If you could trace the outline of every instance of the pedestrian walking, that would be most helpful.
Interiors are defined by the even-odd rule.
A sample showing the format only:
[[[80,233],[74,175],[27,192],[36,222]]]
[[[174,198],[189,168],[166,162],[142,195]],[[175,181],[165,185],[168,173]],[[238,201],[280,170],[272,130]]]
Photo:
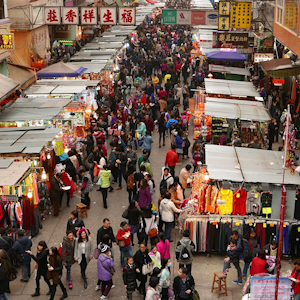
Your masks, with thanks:
[[[117,233],[117,236],[116,236],[120,250],[120,255],[121,269],[123,270],[125,264],[124,261],[125,254],[127,254],[127,256],[132,256],[131,239],[131,230],[126,221],[122,221],[120,225],[120,228]]]
[[[2,258],[0,255],[0,299],[3,300],[8,300],[6,293],[10,293],[9,281],[7,277],[7,273],[5,268],[2,262]]]
[[[82,179],[82,184],[81,189],[82,190],[77,192],[81,193],[81,202],[87,206],[87,209],[90,209],[90,199],[89,194],[93,189],[93,184],[91,176],[89,172],[90,171],[85,171],[85,170],[83,167],[80,171],[80,175]]]
[[[78,212],[75,210],[71,212],[71,216],[67,223],[67,231],[71,231],[72,232],[75,237],[76,235],[78,230],[79,230],[83,227],[85,227],[84,223],[82,219],[78,217]]]
[[[172,264],[171,260],[167,258],[163,258],[162,261],[162,266],[161,264],[162,269],[159,285],[161,289],[161,296],[162,294],[161,300],[168,300],[169,298],[168,292],[170,284],[170,269],[172,265]]]
[[[75,261],[74,257],[75,237],[72,231],[68,230],[67,230],[66,234],[67,235],[63,237],[62,246],[62,252],[61,250],[62,258],[62,262],[65,267],[66,267],[67,273],[67,277],[69,289],[72,289],[73,287],[71,275],[71,268]]]
[[[99,175],[100,185],[103,201],[103,206],[106,210],[107,208],[107,201],[108,189],[110,186],[111,169],[110,171],[107,165],[103,165],[103,170],[100,170]]]
[[[191,169],[191,165],[189,164],[188,164],[183,168],[181,170],[179,176],[179,181],[182,187],[183,191],[183,196],[184,200],[186,198],[185,194],[185,190],[188,186],[188,182],[187,181],[190,177],[190,173],[189,173]]]
[[[113,230],[111,226],[110,225],[110,221],[108,218],[104,218],[103,221],[103,226],[98,229],[97,234],[97,245],[101,244],[99,243],[104,243],[108,245],[112,254],[112,257],[114,257],[113,245],[114,246],[116,246],[117,245]],[[108,236],[109,237],[109,241],[108,243],[104,236]]]
[[[178,162],[179,162],[178,158],[178,154],[176,153],[176,149],[177,149],[176,145],[172,144],[172,149],[168,151],[167,151],[166,155],[165,164],[166,168],[168,166],[170,170],[171,175],[174,177],[175,175],[175,167]]]
[[[145,300],[158,300],[160,299],[159,295],[159,291],[158,293],[157,288],[159,284],[159,278],[155,277],[152,277],[149,283],[149,287],[147,289],[146,296]]]
[[[183,267],[184,268],[180,268],[178,272],[178,276],[175,277],[173,283],[173,289],[175,297],[175,300],[191,300],[192,298],[192,291],[195,285],[195,283],[194,279],[190,273],[189,275],[188,269]]]
[[[158,252],[160,253],[161,259],[166,258],[170,258],[170,244],[169,240],[165,239],[165,236],[163,232],[160,232],[158,236],[159,240],[160,241],[156,244]]]
[[[140,188],[138,192],[138,203],[140,208],[143,209],[149,204],[152,202],[151,196],[150,189],[149,187],[146,179],[142,179],[140,184]]]
[[[62,175],[61,173],[57,173],[51,178],[50,183],[50,200],[53,206],[54,213],[53,211],[53,213],[54,217],[58,217],[59,210],[60,206],[60,200],[62,196],[63,192],[62,188],[63,184],[61,180]]]
[[[128,198],[129,204],[135,198],[137,190],[136,179],[136,172],[134,169],[133,165],[129,165],[128,168],[128,169],[125,174],[126,186],[127,186]]]
[[[123,270],[123,277],[124,287],[126,288],[126,292],[127,298],[128,299],[132,300],[132,295],[134,291],[135,291],[137,287],[136,278],[136,265],[134,264],[134,260],[132,256],[128,256],[130,257],[127,257],[126,264]]]

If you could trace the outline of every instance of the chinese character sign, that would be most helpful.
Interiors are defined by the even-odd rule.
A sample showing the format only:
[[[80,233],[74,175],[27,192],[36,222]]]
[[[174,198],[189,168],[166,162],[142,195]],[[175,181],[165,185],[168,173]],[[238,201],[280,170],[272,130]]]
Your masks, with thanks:
[[[98,23],[97,16],[97,8],[95,7],[84,7],[82,8],[81,9],[81,24],[84,25],[95,25]]]
[[[10,34],[0,34],[0,49],[3,50],[14,50],[15,48],[14,38],[14,34],[12,33],[8,33]]]
[[[122,25],[135,25],[135,8],[124,7],[120,7],[119,10],[119,24]]]
[[[44,16],[45,24],[48,25],[56,25],[61,23],[61,18],[60,7],[45,7],[44,10]]]
[[[230,27],[233,28],[250,28],[251,24],[251,2],[231,2],[231,20]]]
[[[229,15],[230,7],[230,2],[220,1],[219,4],[219,14],[220,16]]]
[[[237,33],[229,32],[227,33],[217,33],[217,40],[216,47],[219,48],[230,48],[245,49],[249,47],[248,44],[248,33]]]
[[[99,9],[100,17],[100,24],[103,25],[115,25],[117,22],[117,17],[116,8],[114,7],[104,7]]]
[[[78,7],[63,7],[62,10],[62,22],[63,24],[76,25],[79,23],[78,12]]]
[[[230,19],[229,16],[219,16],[219,22],[218,29],[221,30],[229,30]]]
[[[176,24],[177,22],[177,14],[176,10],[169,10],[163,9],[162,12],[162,23],[165,24]]]

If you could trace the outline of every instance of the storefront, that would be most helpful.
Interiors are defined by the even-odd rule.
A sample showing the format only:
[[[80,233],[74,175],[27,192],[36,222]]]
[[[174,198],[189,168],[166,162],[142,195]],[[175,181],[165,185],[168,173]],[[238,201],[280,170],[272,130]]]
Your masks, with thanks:
[[[190,238],[195,242],[197,252],[215,252],[225,253],[231,230],[236,230],[243,236],[251,227],[256,230],[259,240],[259,244],[262,248],[272,240],[277,239],[279,226],[282,174],[282,152],[235,147],[211,145],[206,145],[206,161],[207,167],[194,174],[193,178],[191,203],[184,210],[179,219],[183,229],[190,229]],[[285,175],[285,187],[287,191],[286,202],[285,220],[284,227],[287,232],[284,236],[283,254],[299,254],[300,241],[295,239],[289,241],[289,233],[298,232],[299,224],[299,206],[296,199],[298,199],[297,187],[299,183],[299,174],[292,175],[287,169]],[[227,230],[229,235],[225,235]]]

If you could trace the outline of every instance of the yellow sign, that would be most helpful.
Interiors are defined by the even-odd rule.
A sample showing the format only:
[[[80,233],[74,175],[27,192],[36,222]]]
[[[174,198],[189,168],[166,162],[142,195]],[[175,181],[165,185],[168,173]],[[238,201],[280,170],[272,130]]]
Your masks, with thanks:
[[[8,33],[10,34],[0,34],[0,49],[10,50],[14,50],[15,49],[14,34],[12,33]]]
[[[218,28],[220,30],[229,30],[230,20],[229,16],[219,16],[219,21],[218,25],[219,23]]]
[[[267,215],[272,213],[272,208],[270,207],[264,207],[266,208],[262,208],[262,213]]]
[[[263,223],[263,228],[267,228],[267,224],[265,223]]]
[[[284,26],[294,31],[296,30],[297,24],[297,16],[298,18],[297,11],[297,5],[298,3],[291,2],[287,2],[285,3],[284,18]]]
[[[230,16],[231,18],[230,27],[233,28],[250,28],[251,24],[251,2],[231,2],[231,12]]]
[[[219,16],[223,16],[231,14],[230,13],[230,2],[229,2],[221,1],[223,2],[219,2]]]

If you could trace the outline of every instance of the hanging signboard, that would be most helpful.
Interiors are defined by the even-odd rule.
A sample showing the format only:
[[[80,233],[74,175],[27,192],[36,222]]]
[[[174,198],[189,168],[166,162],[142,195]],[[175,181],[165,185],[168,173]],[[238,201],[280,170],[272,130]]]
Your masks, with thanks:
[[[225,33],[217,33],[216,49],[217,48],[230,48],[245,49],[249,47],[248,44],[248,33],[242,33],[229,32]]]
[[[119,14],[118,18],[120,26],[121,25],[135,25],[135,8],[121,7],[119,7],[119,11],[118,9]]]
[[[228,16],[230,13],[229,14],[230,10],[230,2],[223,1],[221,2],[220,0],[219,5],[219,16]]]
[[[254,53],[254,63],[259,63],[259,62],[272,60],[274,58],[274,54],[272,53]]]
[[[225,31],[229,30],[230,19],[229,16],[219,16],[219,20],[218,27],[219,30],[225,30]]]
[[[163,9],[162,12],[162,23],[165,24],[191,25],[213,25],[217,26],[218,24],[218,12],[216,11],[211,11],[189,10],[179,10],[167,9]]]
[[[61,20],[60,7],[45,7],[44,10],[44,20],[46,25],[56,25],[61,24]]]
[[[117,14],[116,7],[101,7],[100,9],[99,7],[100,20],[100,24],[103,25],[115,25],[117,22]]]
[[[67,25],[76,25],[80,22],[79,21],[78,7],[63,7],[62,10],[62,24]]]
[[[231,20],[230,27],[233,28],[241,28],[245,29],[246,28],[250,28],[251,24],[251,2],[231,2],[231,12],[230,17],[231,15]]]
[[[0,34],[0,49],[3,50],[14,50],[15,48],[15,44],[14,35],[13,33],[9,33],[7,34]]]
[[[97,8],[95,7],[82,7],[81,10],[81,24],[84,25],[97,25],[98,21],[97,17]]]

